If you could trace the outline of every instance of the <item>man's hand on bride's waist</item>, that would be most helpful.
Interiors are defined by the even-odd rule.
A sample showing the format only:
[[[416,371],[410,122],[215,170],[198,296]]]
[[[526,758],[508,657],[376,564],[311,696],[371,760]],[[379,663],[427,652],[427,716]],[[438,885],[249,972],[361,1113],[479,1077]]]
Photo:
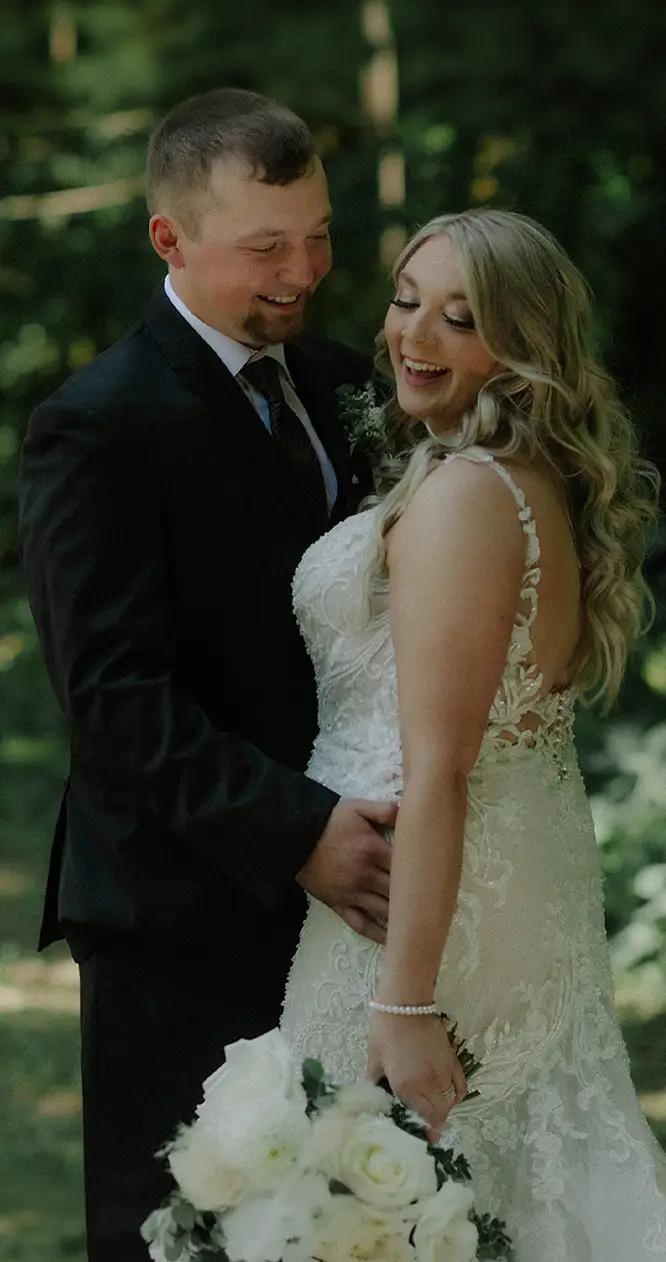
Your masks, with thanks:
[[[391,844],[379,831],[394,828],[399,804],[386,801],[370,801],[362,799],[341,799],[332,812],[326,828],[305,865],[297,873],[296,880],[309,893],[332,909],[356,932],[380,944],[385,943],[388,908],[391,857]]]

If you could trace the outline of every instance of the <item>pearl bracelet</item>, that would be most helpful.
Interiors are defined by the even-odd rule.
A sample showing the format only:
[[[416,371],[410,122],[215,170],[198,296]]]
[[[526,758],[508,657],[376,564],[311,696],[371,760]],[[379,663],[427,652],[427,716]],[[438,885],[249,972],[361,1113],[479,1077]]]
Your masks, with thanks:
[[[370,1000],[369,1005],[372,1010],[378,1011],[394,1015],[437,1015],[437,1006],[433,1003],[425,1005],[405,1005],[385,1004],[374,1000]]]

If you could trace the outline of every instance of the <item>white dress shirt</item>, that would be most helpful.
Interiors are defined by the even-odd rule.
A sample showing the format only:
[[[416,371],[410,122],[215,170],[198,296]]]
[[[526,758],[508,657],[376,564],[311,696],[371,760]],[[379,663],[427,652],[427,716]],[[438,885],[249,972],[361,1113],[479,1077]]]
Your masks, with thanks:
[[[337,478],[332,464],[295,389],[285,358],[284,343],[270,345],[257,351],[231,338],[204,322],[194,315],[176,293],[167,274],[164,284],[165,293],[178,312],[212,349],[235,379],[252,404],[266,428],[270,432],[270,416],[267,400],[240,373],[249,360],[269,356],[279,364],[283,394],[288,405],[304,426],[321,465],[327,499],[328,510],[331,511],[337,496]]]

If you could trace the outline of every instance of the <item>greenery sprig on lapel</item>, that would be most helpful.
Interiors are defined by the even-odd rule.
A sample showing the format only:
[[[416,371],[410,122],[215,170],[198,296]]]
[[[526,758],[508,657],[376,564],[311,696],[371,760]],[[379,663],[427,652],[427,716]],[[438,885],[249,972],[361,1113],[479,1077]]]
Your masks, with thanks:
[[[377,456],[385,452],[387,439],[384,408],[378,399],[374,383],[369,381],[361,389],[345,383],[336,389],[336,395],[339,401],[339,414],[349,442],[351,452],[358,450],[369,456]]]

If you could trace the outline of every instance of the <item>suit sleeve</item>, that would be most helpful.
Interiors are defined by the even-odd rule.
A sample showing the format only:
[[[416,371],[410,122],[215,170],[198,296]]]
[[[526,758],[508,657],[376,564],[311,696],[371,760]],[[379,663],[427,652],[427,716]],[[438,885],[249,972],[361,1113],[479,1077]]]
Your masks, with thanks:
[[[107,421],[96,412],[49,401],[33,414],[23,450],[21,480],[21,539],[25,581],[50,677],[71,730],[73,766],[99,785],[101,796],[164,829],[270,906],[304,863],[325,826],[338,797],[307,777],[270,759],[237,734],[216,730],[203,709],[174,682],[172,611],[166,530],[155,475],[130,426]]]

